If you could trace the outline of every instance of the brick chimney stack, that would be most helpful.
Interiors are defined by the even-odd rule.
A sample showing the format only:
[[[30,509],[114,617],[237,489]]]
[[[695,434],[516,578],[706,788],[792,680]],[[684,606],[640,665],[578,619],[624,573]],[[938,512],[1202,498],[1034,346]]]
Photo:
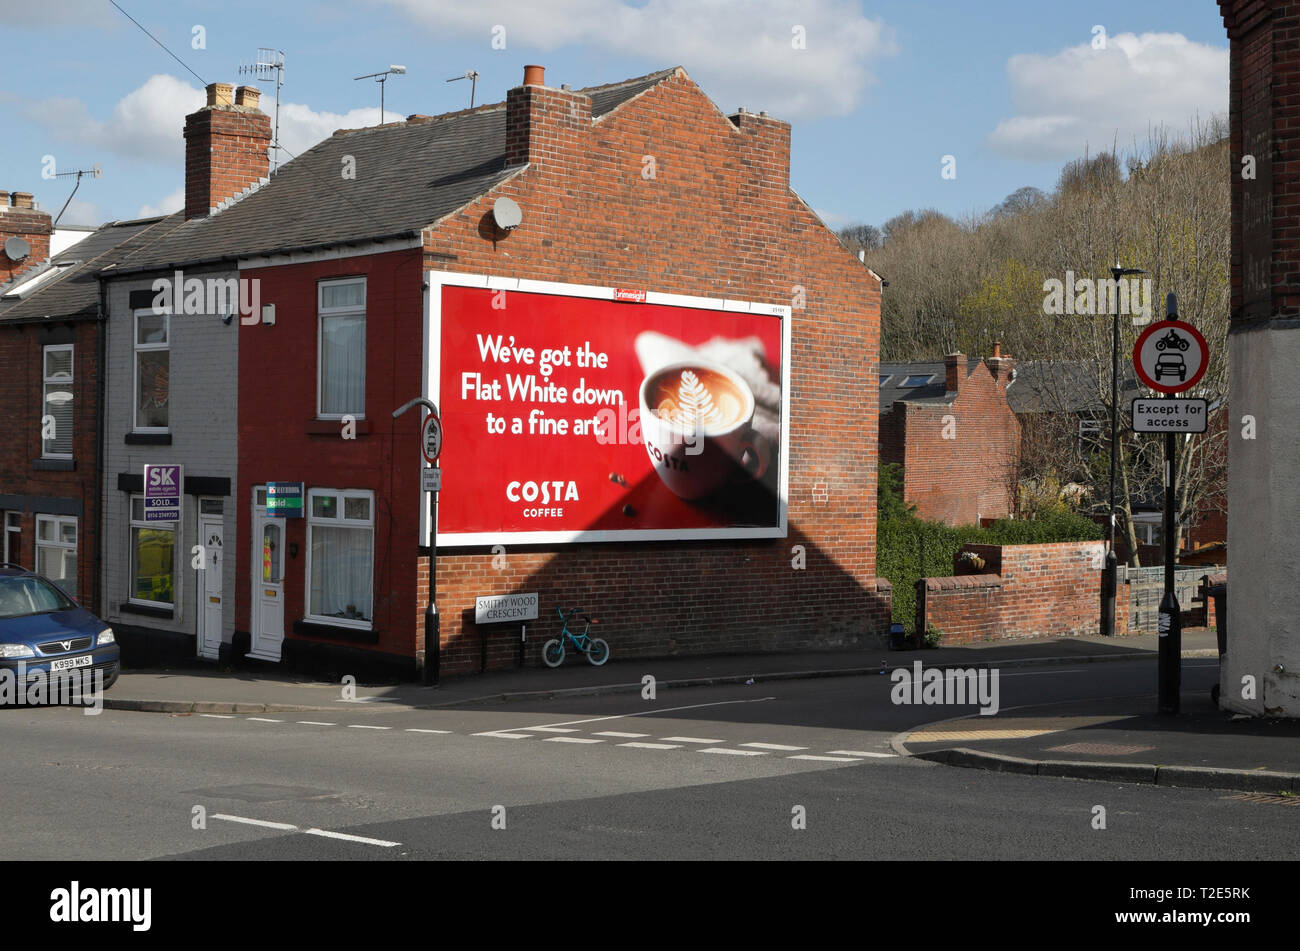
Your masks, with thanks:
[[[0,191],[0,285],[15,279],[35,266],[50,259],[50,240],[53,229],[51,215],[35,207],[32,193]],[[10,238],[20,238],[28,247],[27,253],[23,254],[20,247],[12,248],[17,257],[11,257],[4,246]]]
[[[588,135],[591,127],[591,101],[589,96],[564,88],[556,89],[546,86],[544,66],[529,65],[524,68],[523,84],[508,91],[506,102],[506,167],[530,163],[543,166],[560,164],[564,154],[573,150],[580,136]]]
[[[207,101],[205,107],[187,116],[184,133],[186,142],[185,219],[207,216],[220,202],[234,197],[249,187],[266,179],[269,172],[268,149],[272,140],[271,119],[258,108],[260,92],[256,87],[242,86],[236,91],[231,84],[213,83],[206,87]]]
[[[742,109],[728,119],[751,140],[748,147],[753,157],[751,166],[762,185],[777,187],[789,187],[791,127],[789,123],[770,117],[766,112],[752,113]]]
[[[995,341],[993,355],[985,361],[996,383],[1003,388],[1010,384],[1016,361],[1009,356],[1002,357],[1000,341]]]
[[[961,382],[966,378],[966,363],[964,354],[959,352],[945,355],[946,382],[946,392],[959,392]]]

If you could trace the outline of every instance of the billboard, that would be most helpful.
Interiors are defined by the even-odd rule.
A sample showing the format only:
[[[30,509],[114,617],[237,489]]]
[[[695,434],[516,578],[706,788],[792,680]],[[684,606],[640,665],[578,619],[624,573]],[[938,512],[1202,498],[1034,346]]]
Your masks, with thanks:
[[[443,428],[443,489],[438,498],[438,543],[447,545],[778,537],[785,537],[788,459],[789,307],[659,293],[645,290],[574,285],[429,271],[424,360],[427,396],[439,406]]]

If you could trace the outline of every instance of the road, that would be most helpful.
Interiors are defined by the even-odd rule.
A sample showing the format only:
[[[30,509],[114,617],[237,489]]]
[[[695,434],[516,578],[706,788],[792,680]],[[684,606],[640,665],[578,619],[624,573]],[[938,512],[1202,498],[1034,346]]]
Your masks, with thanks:
[[[7,764],[0,785],[0,859],[557,859],[1140,859],[1292,858],[1300,845],[1300,810],[1235,800],[1226,792],[1014,775],[948,767],[893,755],[890,738],[908,728],[974,710],[893,705],[887,677],[860,676],[667,691],[650,701],[633,694],[417,711],[339,701],[337,712],[254,716],[175,715],[108,711],[92,717],[70,707],[0,710],[0,740]],[[1001,676],[1002,709],[1093,696],[1130,697],[1155,693],[1153,661],[1007,670]],[[1208,690],[1216,663],[1185,661],[1184,689]],[[1093,828],[1096,805],[1106,809],[1106,829]]]

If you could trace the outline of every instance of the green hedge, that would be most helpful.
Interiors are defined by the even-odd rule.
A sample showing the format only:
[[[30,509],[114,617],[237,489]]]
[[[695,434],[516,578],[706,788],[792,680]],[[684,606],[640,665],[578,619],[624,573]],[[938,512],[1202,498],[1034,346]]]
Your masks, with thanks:
[[[877,574],[886,577],[893,584],[892,621],[903,624],[910,633],[915,627],[915,584],[919,578],[952,575],[956,553],[966,544],[1032,544],[1071,541],[1098,540],[1104,537],[1102,527],[1086,517],[1070,512],[1053,512],[1034,519],[1000,520],[985,528],[974,526],[951,526],[938,522],[920,519],[909,513],[899,515],[895,513],[881,516],[878,526]]]

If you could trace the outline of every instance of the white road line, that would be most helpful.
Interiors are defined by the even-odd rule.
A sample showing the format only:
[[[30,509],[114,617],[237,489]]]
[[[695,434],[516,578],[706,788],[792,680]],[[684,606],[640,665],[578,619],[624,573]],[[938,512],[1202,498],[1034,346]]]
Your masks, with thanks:
[[[884,758],[896,758],[897,754],[893,753],[847,750],[834,750],[829,751],[830,755],[835,755],[855,757]]]
[[[504,738],[512,739],[533,738],[534,734],[515,733],[507,732],[482,732],[471,735],[478,736]]]
[[[604,740],[589,738],[565,736],[546,737],[545,742],[557,742],[583,744],[594,744],[603,743]]]
[[[732,755],[753,756],[768,755],[766,751],[737,749],[721,747],[709,747],[698,751],[704,753],[727,754]]]
[[[669,712],[722,705],[745,703],[763,702],[777,699],[769,695],[768,697],[726,701],[721,701],[670,708],[653,709],[636,713],[606,716],[559,722],[551,726],[566,726],[626,718],[657,715]]]
[[[807,747],[755,742],[743,743],[739,745],[745,747],[777,751],[796,751],[809,749]]]
[[[632,739],[648,737],[651,734],[610,731],[603,731],[601,732],[596,732],[592,735],[619,738],[627,738]],[[621,744],[624,745],[633,745],[631,744]]]
[[[216,718],[229,719],[234,718],[234,715],[227,715],[205,714],[200,714],[201,717]]]
[[[656,749],[661,750],[682,748],[679,744],[658,743],[648,742],[629,742],[618,744],[619,746],[644,749]]]
[[[347,834],[312,828],[314,829],[301,830],[306,834],[384,847],[394,847],[400,845],[400,842],[390,841]]]
[[[280,723],[284,721],[277,719],[264,718],[258,717],[247,717],[247,720],[257,722]]]
[[[296,831],[297,827],[291,824],[281,823],[223,814],[212,814],[211,818],[224,820],[238,823],[270,828],[287,831]]]
[[[298,724],[303,725],[328,726],[333,726],[338,724],[319,721],[297,721]]]
[[[393,728],[389,726],[372,725],[350,724],[349,723],[348,728],[380,730],[390,730]]]
[[[548,726],[535,726],[533,727],[526,727],[522,729],[542,732],[565,733],[574,733],[579,731],[573,728]]]
[[[411,732],[433,734],[449,734],[453,731],[445,730],[428,729],[416,728],[408,728],[404,731]]]
[[[819,755],[801,754],[788,757],[789,759],[819,761],[842,762],[860,762],[859,759],[852,757],[843,757]]]
[[[692,743],[708,745],[718,744],[724,742],[723,740],[681,736],[669,736],[660,738],[667,742],[688,743]]]

